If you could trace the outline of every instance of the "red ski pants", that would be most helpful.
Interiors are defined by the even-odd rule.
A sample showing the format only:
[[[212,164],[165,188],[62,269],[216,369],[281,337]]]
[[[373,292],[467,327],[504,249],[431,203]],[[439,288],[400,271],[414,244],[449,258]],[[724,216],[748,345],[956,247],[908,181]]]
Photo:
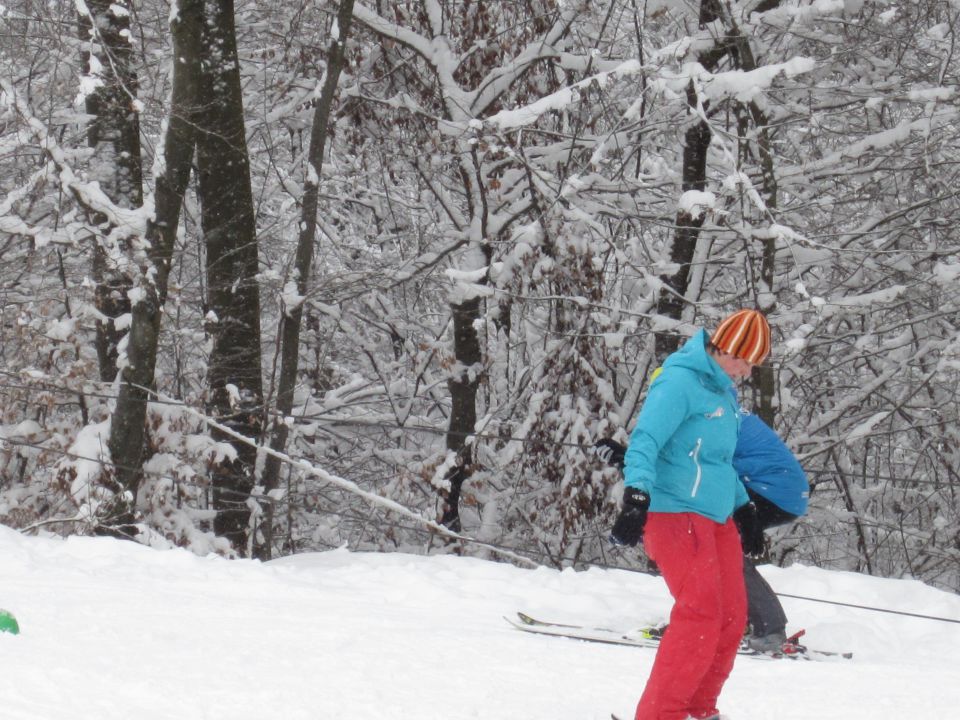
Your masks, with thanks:
[[[747,604],[742,570],[743,556],[739,534],[731,519],[722,525],[695,513],[650,513],[645,528],[645,548],[649,557],[655,561],[675,601],[646,686],[637,708],[635,720],[684,720],[688,717],[705,718],[717,714],[717,699],[733,665],[746,623]]]

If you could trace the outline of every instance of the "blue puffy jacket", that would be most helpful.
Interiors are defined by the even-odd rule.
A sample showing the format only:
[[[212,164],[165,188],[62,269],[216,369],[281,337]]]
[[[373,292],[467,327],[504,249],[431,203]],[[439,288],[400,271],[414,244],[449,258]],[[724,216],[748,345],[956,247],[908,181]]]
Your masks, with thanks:
[[[740,414],[738,403],[731,391],[733,381],[706,352],[706,332],[701,330],[665,361],[660,372],[651,384],[628,444],[624,470],[626,486],[639,489],[650,495],[650,512],[694,512],[720,523],[726,522],[736,508],[748,502],[748,496],[732,463],[739,432]]]
[[[802,467],[794,455],[775,432],[756,415],[745,413],[742,418],[739,441],[733,459],[733,464],[745,486],[751,491],[766,499],[786,512],[796,516],[806,514],[809,495],[809,483]]]

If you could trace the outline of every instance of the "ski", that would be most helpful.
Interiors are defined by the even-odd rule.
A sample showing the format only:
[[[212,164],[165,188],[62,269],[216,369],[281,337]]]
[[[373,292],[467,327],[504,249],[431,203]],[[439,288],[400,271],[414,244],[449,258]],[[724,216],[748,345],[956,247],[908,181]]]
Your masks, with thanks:
[[[599,643],[655,648],[659,645],[659,639],[646,637],[642,633],[630,634],[603,628],[593,628],[540,621],[518,612],[519,621],[507,617],[503,618],[514,627],[525,632],[575,639]]]
[[[642,647],[658,647],[665,625],[644,627],[629,631],[624,631],[601,627],[593,627],[545,621],[518,611],[517,616],[524,629],[534,633],[573,637],[598,642],[608,642],[615,644],[635,645]]]
[[[606,644],[653,648],[658,647],[664,627],[652,627],[642,628],[628,632],[600,627],[589,627],[541,620],[519,611],[516,619],[503,618],[514,627],[525,632]],[[798,643],[799,638],[805,633],[801,630],[787,639],[782,652],[762,652],[752,649],[744,643],[738,650],[738,654],[754,658],[767,660],[788,659],[817,660],[831,658],[852,659],[852,653],[828,651],[812,649]]]
[[[576,630],[593,630],[606,633],[620,633],[621,631],[606,628],[594,627],[588,627],[575,625],[544,621],[518,611],[517,614],[519,621],[525,625],[537,627],[549,627],[562,628]],[[659,639],[662,634],[665,624],[660,626],[651,626],[639,629],[631,633],[622,633],[625,634],[635,634],[647,639]]]

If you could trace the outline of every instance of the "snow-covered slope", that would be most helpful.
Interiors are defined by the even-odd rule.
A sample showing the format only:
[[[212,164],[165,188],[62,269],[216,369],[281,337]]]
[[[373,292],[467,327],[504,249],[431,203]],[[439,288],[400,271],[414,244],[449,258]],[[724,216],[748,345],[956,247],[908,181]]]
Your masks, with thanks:
[[[628,628],[664,619],[670,602],[660,579],[636,573],[596,569],[584,572],[524,569],[475,559],[350,553],[344,550],[286,558],[266,564],[198,557],[183,551],[159,551],[106,538],[37,539],[0,527],[0,606],[16,613],[22,634],[0,634],[0,715],[5,720],[467,720],[608,720],[611,712],[630,718],[654,655],[653,650],[592,644],[521,633],[502,620],[519,609],[550,619]],[[875,720],[882,717],[927,720],[960,717],[960,624],[786,598],[784,602],[793,628],[805,627],[810,646],[854,651],[854,659],[825,662],[767,661],[739,658],[720,705],[733,720]],[[916,583],[795,567],[763,569],[774,588],[784,593],[960,619],[960,598]]]

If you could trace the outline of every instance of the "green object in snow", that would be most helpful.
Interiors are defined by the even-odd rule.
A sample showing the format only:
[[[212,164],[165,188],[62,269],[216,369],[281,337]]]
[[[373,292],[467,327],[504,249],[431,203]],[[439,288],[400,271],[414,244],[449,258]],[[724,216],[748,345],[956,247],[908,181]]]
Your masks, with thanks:
[[[19,634],[20,629],[17,621],[13,614],[6,610],[0,609],[0,632],[6,632],[14,635]]]

